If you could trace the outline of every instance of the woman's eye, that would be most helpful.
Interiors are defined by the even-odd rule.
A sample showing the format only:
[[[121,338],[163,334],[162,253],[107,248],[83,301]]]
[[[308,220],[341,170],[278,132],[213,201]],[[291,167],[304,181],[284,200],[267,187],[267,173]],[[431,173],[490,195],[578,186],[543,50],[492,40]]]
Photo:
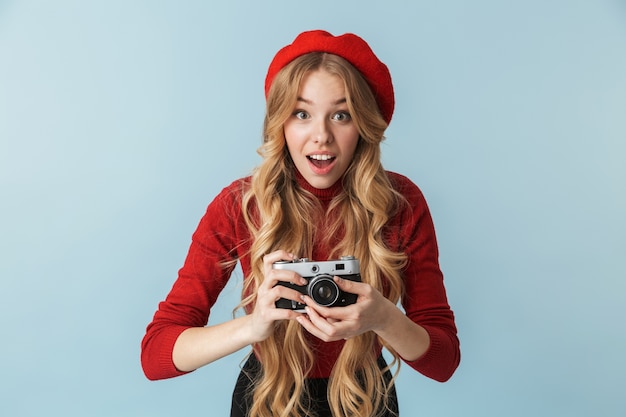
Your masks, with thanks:
[[[347,112],[338,112],[333,115],[333,120],[342,122],[351,120],[351,117],[349,113]]]
[[[304,120],[309,118],[309,117],[308,113],[304,111],[298,110],[299,111],[295,111],[293,114],[297,119]]]

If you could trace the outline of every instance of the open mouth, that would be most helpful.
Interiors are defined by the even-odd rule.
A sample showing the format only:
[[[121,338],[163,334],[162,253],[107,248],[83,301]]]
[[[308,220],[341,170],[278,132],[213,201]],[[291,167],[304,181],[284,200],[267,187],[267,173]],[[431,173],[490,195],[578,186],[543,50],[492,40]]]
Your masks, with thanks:
[[[311,164],[312,164],[318,168],[322,169],[327,167],[331,165],[334,161],[336,159],[334,156],[323,154],[314,154],[316,155],[311,155],[307,156],[307,157]]]

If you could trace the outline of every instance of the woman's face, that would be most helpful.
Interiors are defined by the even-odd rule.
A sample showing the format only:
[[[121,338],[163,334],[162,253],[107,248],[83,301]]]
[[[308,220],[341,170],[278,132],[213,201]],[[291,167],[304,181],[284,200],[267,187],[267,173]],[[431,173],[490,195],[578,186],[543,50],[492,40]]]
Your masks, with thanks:
[[[323,70],[316,70],[305,75],[301,84],[296,103],[292,113],[284,125],[284,132],[288,149],[297,169],[310,185],[319,189],[329,188],[341,178],[351,163],[359,138],[359,134],[348,110],[344,85],[340,78]]]

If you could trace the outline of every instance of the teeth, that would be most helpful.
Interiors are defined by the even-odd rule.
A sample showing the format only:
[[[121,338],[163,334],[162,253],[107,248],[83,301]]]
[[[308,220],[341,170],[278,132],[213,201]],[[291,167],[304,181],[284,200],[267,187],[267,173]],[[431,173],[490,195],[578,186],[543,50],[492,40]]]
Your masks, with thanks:
[[[310,155],[309,158],[312,159],[320,161],[326,161],[332,159],[333,157],[329,155]]]

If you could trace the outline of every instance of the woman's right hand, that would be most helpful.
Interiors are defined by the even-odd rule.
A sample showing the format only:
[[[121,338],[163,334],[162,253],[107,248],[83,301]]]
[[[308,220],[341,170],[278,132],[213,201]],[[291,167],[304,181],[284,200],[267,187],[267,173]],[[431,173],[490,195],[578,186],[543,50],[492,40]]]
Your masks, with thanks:
[[[194,327],[184,330],[177,339],[174,346],[172,356],[174,364],[179,371],[191,371],[232,353],[250,344],[262,341],[269,337],[274,331],[278,321],[295,319],[302,314],[288,309],[277,308],[275,304],[278,299],[283,298],[301,302],[301,295],[298,291],[281,285],[277,285],[279,281],[290,282],[299,285],[306,285],[306,280],[293,271],[273,269],[272,263],[283,260],[288,261],[297,258],[288,252],[280,250],[269,254],[264,257],[264,278],[258,289],[255,306],[252,313],[215,325],[203,327]]]
[[[298,302],[302,302],[301,293],[291,288],[281,285],[276,285],[280,282],[289,282],[296,285],[306,285],[307,281],[294,271],[273,269],[273,264],[278,261],[290,261],[296,259],[296,256],[283,250],[279,250],[264,256],[263,260],[264,268],[264,279],[257,291],[257,296],[254,309],[251,315],[250,325],[256,342],[264,340],[274,332],[276,321],[287,320],[295,320],[301,313],[289,309],[277,308],[275,303],[281,298],[292,300]]]

